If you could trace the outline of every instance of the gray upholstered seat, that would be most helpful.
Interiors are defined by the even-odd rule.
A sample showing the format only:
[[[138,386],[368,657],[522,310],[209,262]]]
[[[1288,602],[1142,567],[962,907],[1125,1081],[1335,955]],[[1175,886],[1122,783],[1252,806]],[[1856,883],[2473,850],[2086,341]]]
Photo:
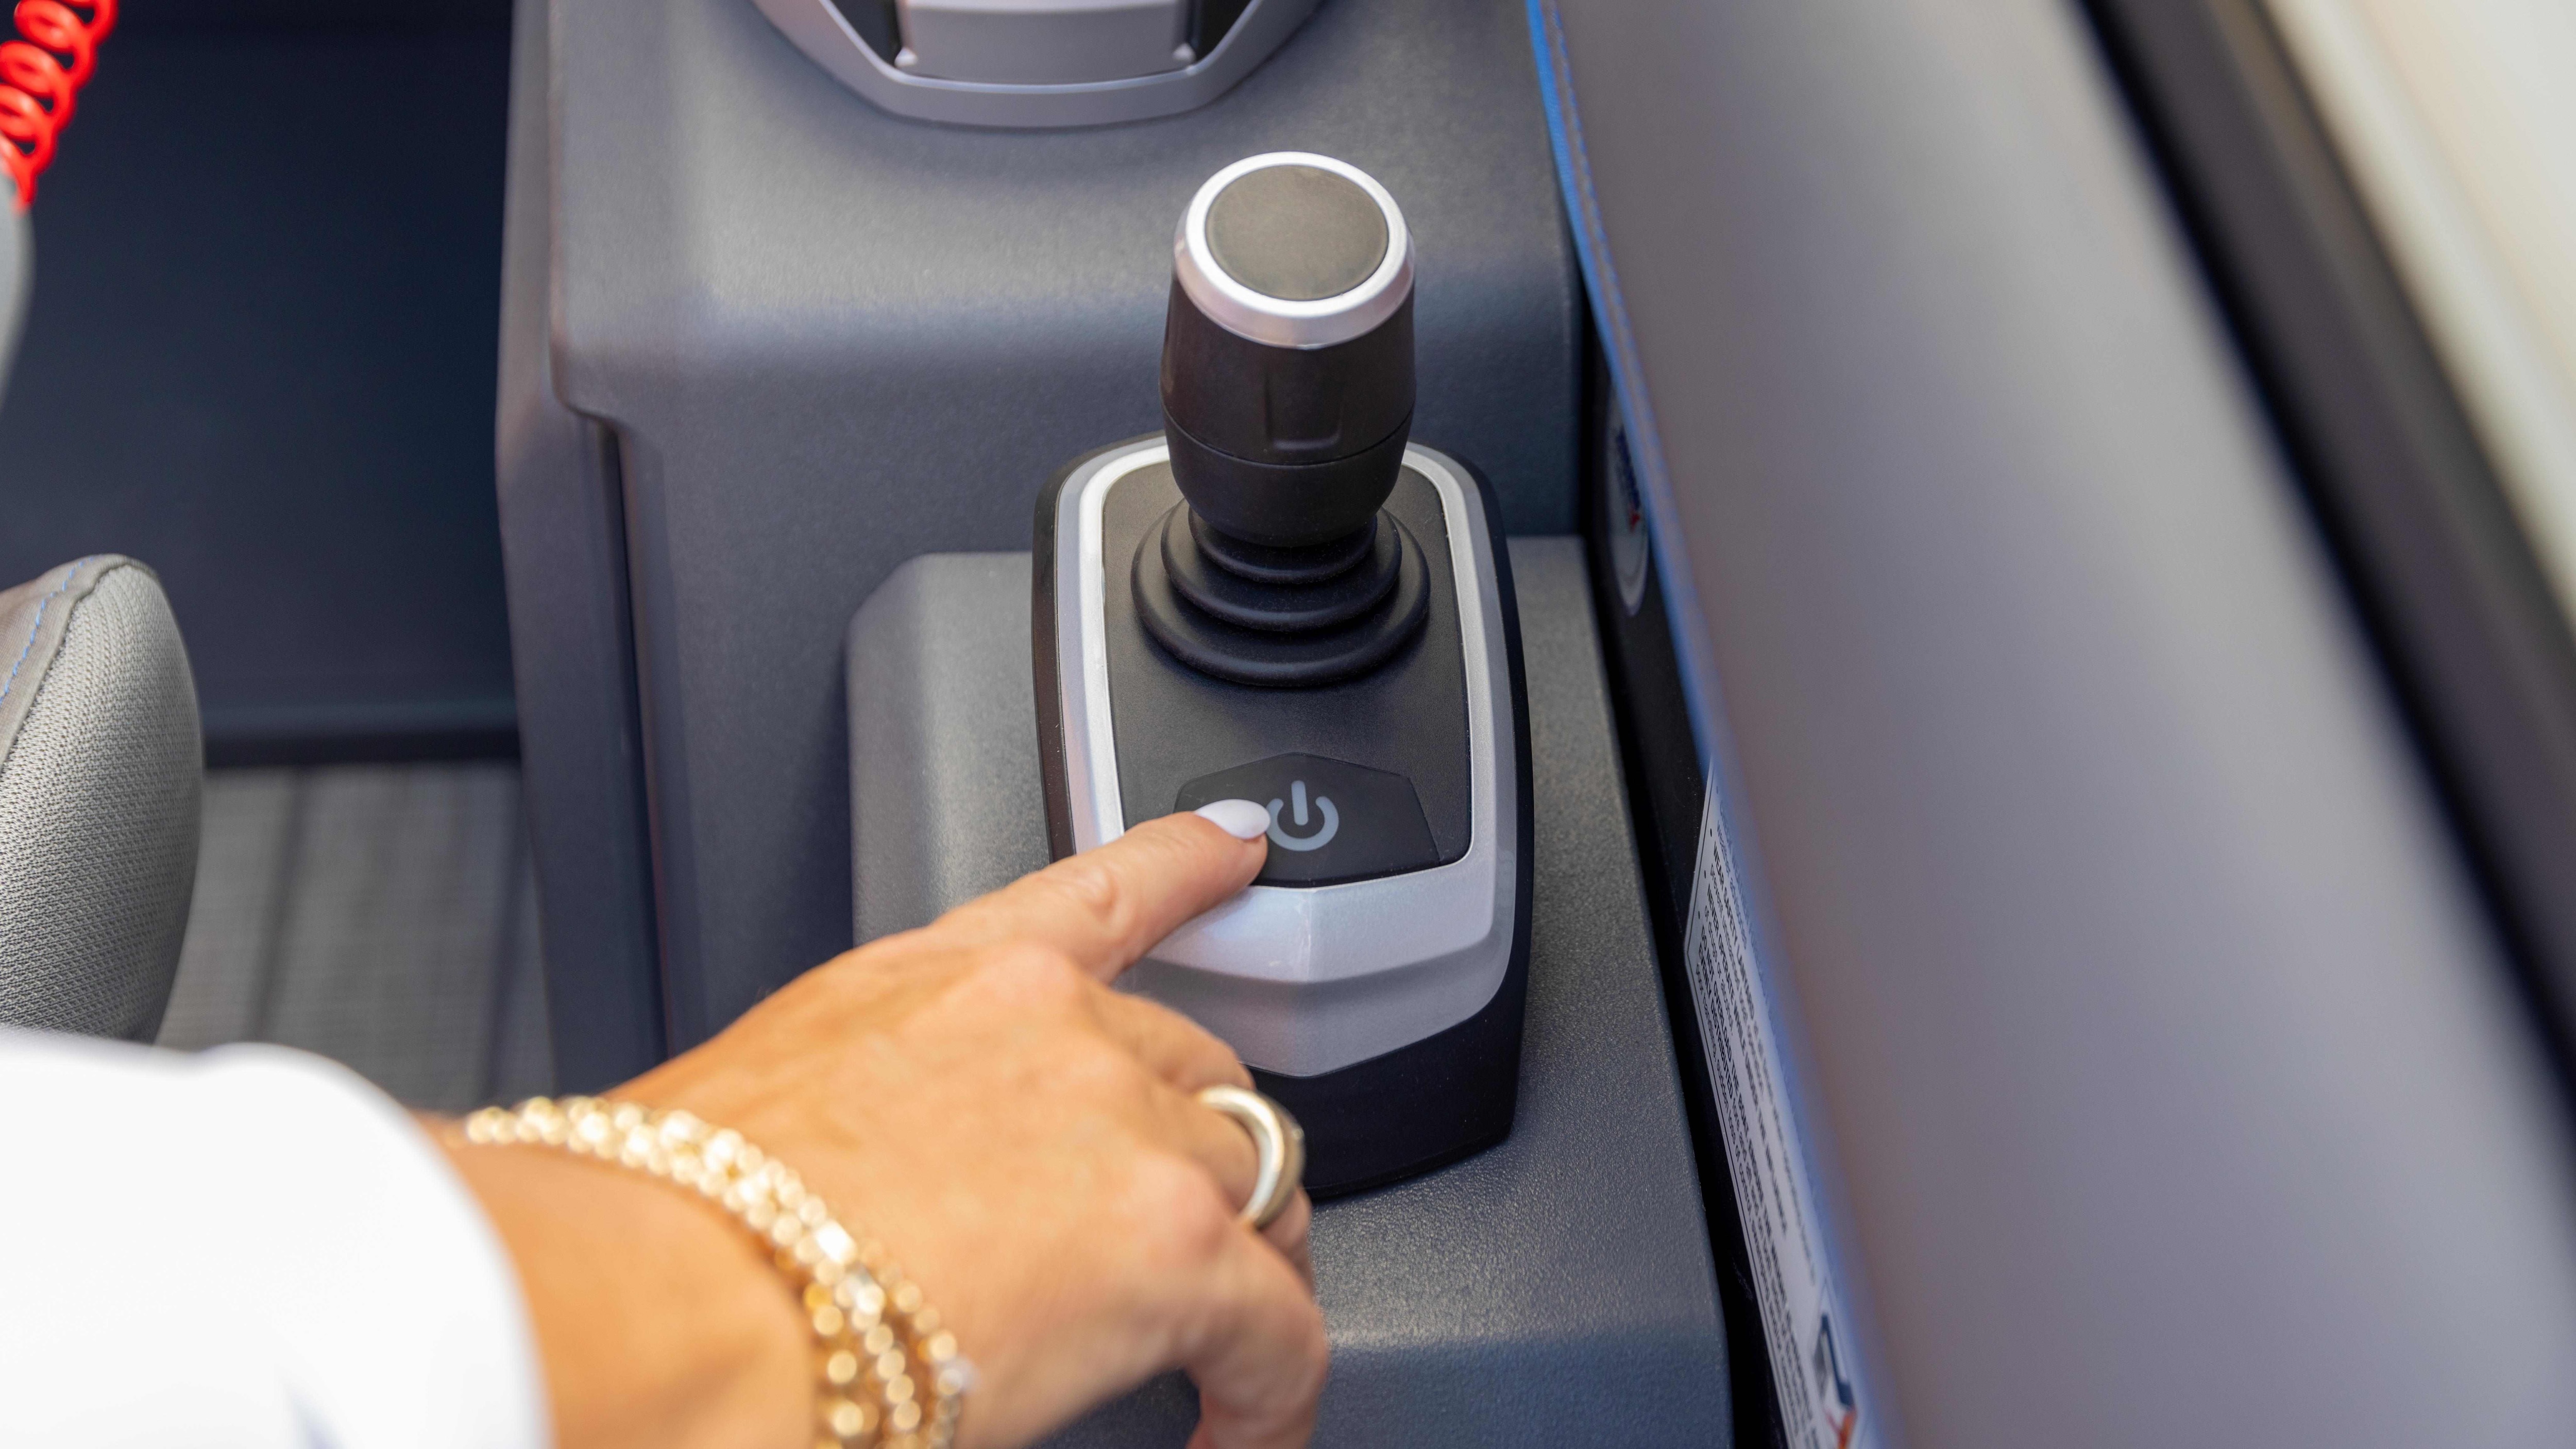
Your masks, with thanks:
[[[0,1023],[150,1040],[166,1006],[186,924],[198,850],[203,755],[190,665],[165,595],[151,570],[123,556],[99,555],[64,565],[0,594]]]

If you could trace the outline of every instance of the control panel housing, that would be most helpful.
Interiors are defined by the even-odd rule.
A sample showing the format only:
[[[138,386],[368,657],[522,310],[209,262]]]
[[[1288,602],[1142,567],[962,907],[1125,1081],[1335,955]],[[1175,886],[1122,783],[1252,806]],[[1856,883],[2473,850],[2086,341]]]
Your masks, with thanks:
[[[1322,686],[1274,689],[1214,678],[1168,655],[1138,621],[1130,563],[1181,498],[1160,433],[1087,454],[1060,472],[1039,500],[1034,579],[1034,660],[1050,848],[1058,857],[1103,843],[1142,821],[1223,798],[1249,798],[1272,808],[1272,847],[1261,877],[1240,896],[1182,929],[1123,977],[1121,986],[1176,1007],[1224,1039],[1309,1129],[1309,1191],[1344,1192],[1413,1174],[1500,1140],[1513,1116],[1527,950],[1529,768],[1517,619],[1493,498],[1480,477],[1453,457],[1413,444],[1385,509],[1421,545],[1431,599],[1421,634],[1373,671]]]

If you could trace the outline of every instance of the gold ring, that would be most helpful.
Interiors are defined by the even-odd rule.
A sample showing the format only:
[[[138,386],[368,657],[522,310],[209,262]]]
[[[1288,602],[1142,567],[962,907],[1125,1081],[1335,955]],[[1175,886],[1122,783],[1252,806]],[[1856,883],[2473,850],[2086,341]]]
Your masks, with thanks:
[[[1202,1088],[1196,1095],[1199,1102],[1237,1122],[1252,1139],[1257,1155],[1256,1181],[1237,1220],[1259,1232],[1279,1217],[1298,1190],[1302,1177],[1305,1153],[1303,1130],[1283,1107],[1260,1093],[1229,1084]]]

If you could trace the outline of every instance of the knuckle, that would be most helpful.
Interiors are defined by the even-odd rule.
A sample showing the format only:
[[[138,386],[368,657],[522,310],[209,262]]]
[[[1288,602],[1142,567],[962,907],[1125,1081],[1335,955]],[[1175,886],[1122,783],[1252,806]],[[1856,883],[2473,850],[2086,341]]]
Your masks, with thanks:
[[[1298,1366],[1311,1376],[1310,1385],[1318,1388],[1329,1366],[1330,1350],[1329,1336],[1320,1304],[1311,1296],[1299,1292],[1295,1297],[1291,1311],[1296,1321],[1293,1346]]]
[[[1097,1105],[1106,1104],[1129,1107],[1143,1096],[1148,1082],[1143,1068],[1124,1052],[1097,1037],[1084,1033],[1066,1037],[1054,1052],[1049,1073],[1054,1090],[1071,1100]]]
[[[1009,997],[1028,1006],[1061,1008],[1079,1000],[1088,982],[1077,963],[1065,951],[1040,943],[1020,940],[995,947],[986,952],[978,974]]]
[[[1264,1229],[1264,1235],[1285,1252],[1311,1240],[1312,1202],[1303,1189],[1299,1188],[1292,1194],[1286,1207],[1268,1228]]]
[[[1113,936],[1123,935],[1135,916],[1134,900],[1121,874],[1110,866],[1088,856],[1076,856],[1056,867],[1050,883],[1059,897],[1101,933]]]
[[[1141,997],[1129,997],[1141,1009],[1140,1016],[1177,1048],[1177,1056],[1190,1076],[1208,1082],[1250,1087],[1252,1078],[1231,1047],[1204,1026],[1164,1004]]]
[[[1199,1165],[1182,1157],[1152,1154],[1137,1164],[1135,1186],[1141,1212],[1158,1225],[1155,1246],[1175,1266],[1195,1267],[1213,1261],[1224,1251],[1236,1229],[1233,1210],[1224,1202],[1212,1177]]]
[[[1331,1352],[1328,1334],[1320,1305],[1310,1298],[1301,1299],[1301,1331],[1296,1347],[1296,1387],[1300,1398],[1310,1401],[1319,1397],[1329,1375]]]

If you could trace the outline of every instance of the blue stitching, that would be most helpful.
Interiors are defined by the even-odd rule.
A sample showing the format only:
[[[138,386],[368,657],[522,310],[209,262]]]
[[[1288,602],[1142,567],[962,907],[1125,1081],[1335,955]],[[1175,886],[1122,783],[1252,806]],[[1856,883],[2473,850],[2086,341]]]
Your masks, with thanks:
[[[68,590],[84,568],[102,556],[92,555],[76,561],[62,583],[40,601],[27,638],[5,681],[0,681],[0,704],[4,704],[24,664],[31,653],[34,641],[40,632],[45,613],[51,602]]]

